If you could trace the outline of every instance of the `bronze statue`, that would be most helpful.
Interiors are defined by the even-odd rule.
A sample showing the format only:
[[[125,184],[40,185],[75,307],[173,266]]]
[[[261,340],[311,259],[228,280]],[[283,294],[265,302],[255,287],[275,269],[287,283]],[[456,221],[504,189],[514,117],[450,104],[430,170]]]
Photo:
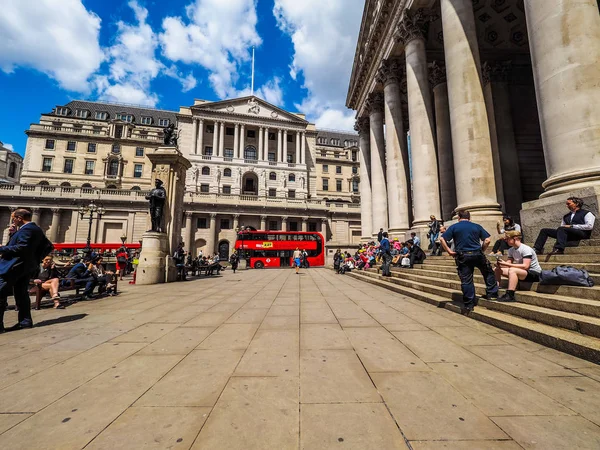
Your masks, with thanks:
[[[163,132],[164,134],[164,143],[166,146],[170,146],[177,147],[178,144],[178,140],[177,133],[175,129],[175,124],[171,123],[168,127],[164,128]]]
[[[166,201],[166,191],[163,186],[163,182],[159,179],[155,179],[155,188],[151,190],[145,198],[149,201],[149,205],[152,228],[148,231],[158,232],[162,232],[162,225],[161,227],[164,206]]]

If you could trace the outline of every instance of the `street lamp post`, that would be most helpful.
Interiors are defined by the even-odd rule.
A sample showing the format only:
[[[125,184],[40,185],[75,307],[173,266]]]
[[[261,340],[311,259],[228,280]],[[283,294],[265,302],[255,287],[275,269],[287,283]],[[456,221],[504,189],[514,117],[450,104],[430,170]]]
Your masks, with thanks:
[[[127,239],[127,237],[124,233],[120,238],[120,239],[122,243],[122,245],[125,249],[125,243]]]
[[[82,220],[86,219],[89,221],[88,228],[88,233],[86,242],[86,246],[83,250],[83,253],[88,256],[91,254],[91,234],[92,224],[94,220],[99,220],[106,211],[104,207],[96,205],[93,201],[89,205],[85,206],[85,205],[80,206],[78,211]]]
[[[245,257],[244,242],[244,232],[246,228],[246,227],[242,225],[236,229],[237,234],[241,241],[240,256],[240,260],[243,259],[244,261],[244,268],[247,269],[248,267],[248,262]]]

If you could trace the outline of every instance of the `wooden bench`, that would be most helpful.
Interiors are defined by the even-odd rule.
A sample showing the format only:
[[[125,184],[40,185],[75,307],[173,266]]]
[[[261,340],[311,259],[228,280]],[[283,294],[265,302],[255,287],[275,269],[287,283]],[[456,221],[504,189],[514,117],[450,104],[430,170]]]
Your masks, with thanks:
[[[80,290],[85,288],[82,286],[77,286],[76,283],[77,279],[59,278],[59,293],[64,291],[75,290],[76,296],[80,296]],[[29,293],[35,295],[36,299],[35,304],[35,310],[40,310],[42,301],[44,297],[48,294],[49,290],[43,289],[41,284],[36,284],[30,289]],[[117,295],[118,275],[113,273],[111,282],[113,285],[113,293]],[[64,285],[65,280],[69,282],[68,284]]]

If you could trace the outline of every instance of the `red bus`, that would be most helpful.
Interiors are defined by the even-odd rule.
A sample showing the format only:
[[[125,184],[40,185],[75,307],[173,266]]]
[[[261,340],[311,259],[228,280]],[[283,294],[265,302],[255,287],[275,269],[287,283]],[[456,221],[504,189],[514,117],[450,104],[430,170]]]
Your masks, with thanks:
[[[305,250],[308,254],[308,261],[310,266],[325,266],[325,248],[323,236],[317,232],[294,232],[272,231],[243,231],[238,234],[235,246],[239,253],[241,248],[246,255],[252,268],[261,269],[267,267],[289,267],[293,265],[292,259],[295,249]]]
[[[124,246],[128,249],[138,250],[142,247],[140,243],[127,243],[123,245],[122,243],[92,243],[90,246],[94,252],[101,254],[108,252],[114,252]],[[67,254],[72,255],[77,253],[81,253],[86,246],[86,243],[58,243],[54,245],[54,251],[57,253]]]

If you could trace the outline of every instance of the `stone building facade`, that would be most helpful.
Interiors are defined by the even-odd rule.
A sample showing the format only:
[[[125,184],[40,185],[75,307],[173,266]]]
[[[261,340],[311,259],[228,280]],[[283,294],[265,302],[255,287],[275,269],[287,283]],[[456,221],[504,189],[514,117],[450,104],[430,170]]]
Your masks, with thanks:
[[[150,187],[151,165],[146,155],[163,144],[163,128],[173,123],[177,125],[180,151],[193,164],[186,174],[182,239],[190,251],[219,252],[223,256],[230,253],[239,227],[246,226],[270,230],[318,231],[323,233],[331,250],[337,247],[350,248],[360,240],[360,197],[351,191],[352,168],[359,165],[355,134],[320,131],[300,114],[289,113],[254,96],[217,102],[196,100],[193,105],[174,112],[95,102],[73,101],[46,114],[27,131],[28,139],[21,185],[0,187],[0,204],[7,206],[0,213],[2,223],[7,223],[11,207],[26,206],[33,208],[34,218],[46,231],[53,242],[85,242],[89,225],[80,220],[77,210],[80,205],[94,201],[103,205],[108,212],[92,227],[92,242],[118,243],[123,235],[127,242],[137,242],[148,228],[146,192]],[[343,191],[329,197],[320,195],[322,183],[316,156],[327,150],[344,169]],[[317,145],[319,137],[327,139],[327,144]]]
[[[563,201],[570,195],[582,196],[592,210],[598,211],[600,184],[600,19],[597,1],[561,0],[366,0],[346,106],[357,111],[357,129],[360,135],[361,168],[362,235],[369,238],[381,227],[403,233],[412,229],[423,231],[431,214],[450,221],[457,210],[470,209],[474,219],[491,231],[504,212],[522,221],[529,236],[533,236],[541,226],[556,226],[565,210]],[[405,135],[410,133],[410,156]]]
[[[23,163],[23,159],[19,154],[8,148],[0,141],[0,184],[19,184]]]

